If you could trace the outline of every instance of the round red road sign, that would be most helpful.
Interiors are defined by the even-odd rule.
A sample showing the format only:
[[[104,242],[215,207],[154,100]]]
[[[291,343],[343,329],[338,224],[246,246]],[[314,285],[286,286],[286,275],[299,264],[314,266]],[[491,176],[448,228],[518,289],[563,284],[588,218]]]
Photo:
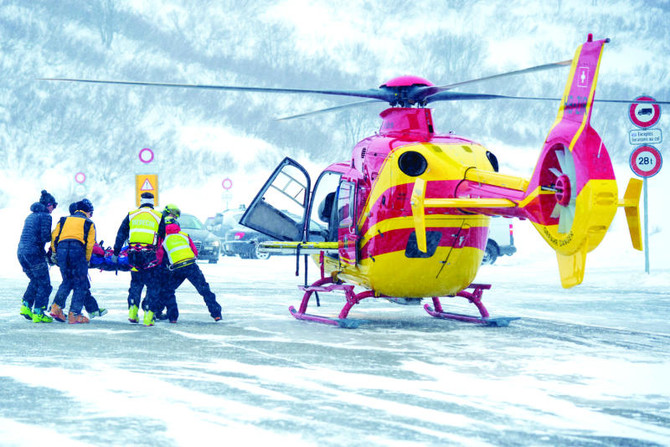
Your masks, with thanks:
[[[86,179],[86,175],[82,172],[77,172],[79,173],[76,173],[74,178],[77,183],[82,184],[84,183]]]
[[[147,164],[153,161],[154,157],[154,155],[153,151],[149,148],[144,148],[139,151],[139,157],[140,161]]]
[[[660,171],[662,164],[662,157],[659,150],[652,146],[641,146],[632,151],[630,158],[630,166],[633,172],[640,177],[651,177],[655,175]]]
[[[660,104],[654,103],[655,99],[648,96],[640,96],[634,100],[629,109],[629,118],[633,124],[641,128],[648,128],[654,126],[659,121],[661,114]]]
[[[232,188],[232,180],[228,178],[225,178],[222,182],[222,186],[224,190],[228,190]]]

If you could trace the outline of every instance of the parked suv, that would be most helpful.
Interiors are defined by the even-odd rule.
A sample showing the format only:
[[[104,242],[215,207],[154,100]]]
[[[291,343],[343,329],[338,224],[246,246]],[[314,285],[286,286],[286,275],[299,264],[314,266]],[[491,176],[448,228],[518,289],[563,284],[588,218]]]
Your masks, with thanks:
[[[490,221],[487,244],[482,264],[493,264],[499,256],[514,254],[517,250],[514,244],[513,229],[512,219],[497,217],[492,217]]]
[[[246,227],[239,224],[239,221],[246,209],[243,205],[239,208],[225,210],[206,220],[206,228],[217,236],[221,242],[221,256],[234,256],[238,255],[242,258],[247,259],[266,259],[271,256],[267,253],[261,253],[258,248],[258,243],[264,241],[271,240],[268,236]]]
[[[211,263],[217,263],[220,256],[220,242],[218,238],[204,227],[197,217],[187,214],[182,214],[178,219],[181,229],[189,235],[193,241],[198,251],[198,260],[207,260]]]

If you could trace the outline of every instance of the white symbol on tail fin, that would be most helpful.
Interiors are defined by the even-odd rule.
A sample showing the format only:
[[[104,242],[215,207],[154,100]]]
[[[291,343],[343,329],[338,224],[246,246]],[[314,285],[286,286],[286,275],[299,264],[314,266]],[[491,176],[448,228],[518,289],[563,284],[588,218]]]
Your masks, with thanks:
[[[579,69],[578,82],[578,86],[581,87],[588,87],[589,85],[589,67],[580,67]]]

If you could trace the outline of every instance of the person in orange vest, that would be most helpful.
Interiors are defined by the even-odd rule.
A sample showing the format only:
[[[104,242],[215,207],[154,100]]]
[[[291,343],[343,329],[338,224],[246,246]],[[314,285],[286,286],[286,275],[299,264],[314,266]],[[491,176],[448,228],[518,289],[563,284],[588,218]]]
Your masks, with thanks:
[[[160,310],[163,303],[167,308],[167,315],[170,323],[176,323],[179,315],[175,293],[177,289],[187,278],[203,298],[212,318],[217,322],[222,320],[221,307],[196,262],[198,251],[189,235],[182,231],[177,221],[171,217],[166,217],[165,222],[165,237],[156,254],[161,262],[166,257],[169,272],[167,282],[163,289],[164,303],[158,300],[149,301],[150,311],[145,313],[144,326],[150,326],[154,324],[153,315]]]
[[[90,291],[90,283],[88,279],[88,266],[95,241],[96,233],[95,226],[91,219],[94,209],[93,204],[86,198],[77,203],[77,211],[70,216],[61,218],[52,233],[51,251],[55,254],[63,279],[54,299],[55,303],[65,303],[70,291],[73,291],[68,317],[68,324],[89,323],[89,319],[81,313],[87,295]]]
[[[84,307],[88,314],[90,319],[103,316],[107,314],[107,309],[99,307],[97,300],[92,295],[90,291],[90,280],[89,282],[89,287],[84,300]],[[57,296],[61,301],[54,300],[50,308],[49,314],[54,319],[60,322],[65,322],[67,318],[63,311],[65,307],[65,301],[68,296],[58,295]],[[69,211],[70,215],[74,215],[78,209],[79,202],[74,202],[69,205]]]
[[[140,198],[140,207],[128,213],[121,224],[118,230],[113,251],[112,263],[118,262],[118,256],[126,241],[128,241],[128,260],[131,267],[131,280],[128,298],[128,320],[132,323],[139,323],[138,313],[141,302],[142,290],[146,287],[147,291],[146,302],[149,303],[158,299],[160,295],[160,272],[158,267],[160,263],[156,256],[157,248],[164,235],[164,224],[162,214],[154,209],[154,194],[145,191]],[[148,308],[143,308],[146,316]]]

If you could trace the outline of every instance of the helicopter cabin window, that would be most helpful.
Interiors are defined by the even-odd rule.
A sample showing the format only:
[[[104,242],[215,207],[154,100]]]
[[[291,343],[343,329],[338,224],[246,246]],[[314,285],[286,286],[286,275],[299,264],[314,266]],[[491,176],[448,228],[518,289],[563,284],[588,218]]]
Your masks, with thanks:
[[[355,196],[355,187],[354,183],[348,182],[342,182],[340,185],[337,204],[338,214],[338,222],[340,228],[354,227],[355,214],[354,216]]]
[[[312,198],[308,234],[308,240],[316,242],[332,242],[337,241],[337,223],[336,204],[336,198],[337,190],[341,177],[340,173],[325,171],[320,176],[315,185]]]

